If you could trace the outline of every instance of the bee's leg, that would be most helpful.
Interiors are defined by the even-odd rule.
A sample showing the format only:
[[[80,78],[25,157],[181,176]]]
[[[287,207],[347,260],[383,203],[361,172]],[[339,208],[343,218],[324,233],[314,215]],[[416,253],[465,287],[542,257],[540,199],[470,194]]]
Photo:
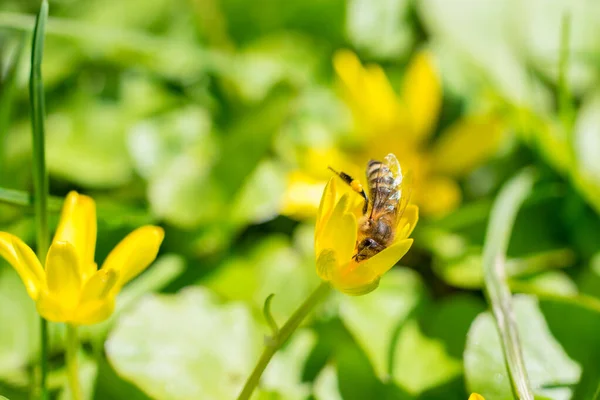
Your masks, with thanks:
[[[366,193],[362,185],[359,180],[353,178],[349,175],[343,172],[339,172],[330,167],[327,167],[338,176],[356,192],[361,195],[364,199],[363,214],[367,213],[369,201]]]

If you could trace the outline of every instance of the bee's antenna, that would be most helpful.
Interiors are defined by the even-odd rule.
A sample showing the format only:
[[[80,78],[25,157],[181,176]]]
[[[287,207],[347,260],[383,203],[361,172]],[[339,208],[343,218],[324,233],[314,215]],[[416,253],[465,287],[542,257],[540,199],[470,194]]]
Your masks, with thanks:
[[[369,200],[367,195],[362,185],[358,180],[353,178],[349,175],[343,172],[339,172],[334,169],[330,166],[328,167],[331,171],[338,176],[356,192],[363,197],[365,201],[363,209],[363,214],[366,214],[368,207]]]

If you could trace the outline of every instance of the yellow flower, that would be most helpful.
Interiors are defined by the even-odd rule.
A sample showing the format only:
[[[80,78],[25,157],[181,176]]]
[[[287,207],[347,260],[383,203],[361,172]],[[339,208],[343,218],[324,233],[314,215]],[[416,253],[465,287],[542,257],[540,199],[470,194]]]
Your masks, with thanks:
[[[482,396],[476,393],[472,393],[469,398],[468,400],[484,400],[486,399]]]
[[[417,54],[407,68],[399,94],[396,93],[381,67],[377,65],[363,66],[357,56],[349,51],[340,51],[334,55],[334,68],[342,83],[345,100],[352,112],[362,144],[362,151],[346,154],[355,164],[364,165],[371,158],[380,159],[382,154],[395,153],[404,168],[414,171],[414,199],[425,215],[442,216],[456,208],[461,200],[461,192],[456,180],[490,157],[498,148],[503,132],[501,121],[491,113],[486,113],[470,115],[456,122],[443,132],[437,140],[431,140],[442,102],[442,88],[439,74],[429,53],[424,51]]]
[[[132,232],[113,249],[99,271],[94,260],[97,230],[95,202],[90,197],[70,192],[65,200],[57,229],[46,258],[44,268],[31,248],[17,237],[5,232],[0,232],[0,255],[13,266],[21,278],[30,296],[36,303],[37,309],[41,316],[51,321],[82,325],[93,324],[104,320],[112,314],[116,295],[123,285],[143,271],[156,257],[160,245],[164,237],[164,229],[154,226],[144,226]]]
[[[413,241],[409,237],[418,220],[418,208],[414,205],[408,205],[395,230],[396,236],[392,244],[382,251],[372,257],[358,263],[352,258],[355,253],[358,233],[357,220],[362,214],[363,199],[354,192],[344,194],[340,197],[337,191],[335,178],[331,178],[325,188],[318,211],[315,232],[315,249],[317,273],[321,279],[328,282],[339,291],[352,295],[362,295],[370,292],[377,288],[381,276],[390,269],[404,256],[411,246]]]

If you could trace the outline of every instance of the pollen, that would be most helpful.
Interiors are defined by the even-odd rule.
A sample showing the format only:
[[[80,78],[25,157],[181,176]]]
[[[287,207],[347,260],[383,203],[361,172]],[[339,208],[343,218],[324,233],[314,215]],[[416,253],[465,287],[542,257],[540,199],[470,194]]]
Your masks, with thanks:
[[[352,189],[356,192],[361,193],[363,192],[363,187],[359,180],[355,179],[351,181],[350,185]]]

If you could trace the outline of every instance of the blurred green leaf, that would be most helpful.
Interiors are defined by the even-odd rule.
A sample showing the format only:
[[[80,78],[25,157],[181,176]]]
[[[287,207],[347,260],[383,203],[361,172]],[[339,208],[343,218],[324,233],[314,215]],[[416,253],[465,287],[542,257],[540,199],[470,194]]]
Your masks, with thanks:
[[[148,270],[127,284],[120,292],[117,298],[117,303],[114,313],[105,321],[89,326],[83,326],[79,327],[79,331],[80,337],[84,340],[94,341],[102,345],[108,333],[123,312],[134,305],[146,294],[156,292],[163,288],[169,283],[182,273],[185,267],[185,263],[181,256],[174,254],[167,254],[159,257]]]
[[[29,297],[22,282],[12,268],[7,267],[3,261],[0,270],[0,318],[0,374],[0,379],[14,384],[26,386],[29,378],[27,368],[30,362],[36,355],[39,350],[39,319],[33,302]]]
[[[540,306],[548,324],[550,330],[554,336],[560,343],[569,357],[577,362],[584,369],[580,380],[570,383],[578,383],[575,389],[573,398],[589,399],[593,397],[600,380],[600,368],[598,362],[600,358],[600,348],[598,332],[600,331],[600,313],[596,310],[579,306],[578,304],[565,302],[557,299],[540,300]]]
[[[277,216],[281,208],[281,203],[286,187],[286,177],[282,166],[278,163],[267,159],[260,162],[256,168],[243,184],[232,203],[230,219],[237,225],[241,226],[249,224],[255,224],[267,221]]]
[[[390,368],[394,355],[395,336],[398,334],[398,330],[418,305],[424,296],[423,287],[418,275],[414,271],[404,268],[395,268],[382,278],[379,288],[367,296],[352,297],[344,295],[340,300],[340,318],[369,358],[379,378],[385,381],[389,378]]]
[[[152,397],[174,399],[207,398],[235,398],[258,356],[261,346],[261,331],[245,305],[239,303],[219,304],[212,293],[202,288],[189,288],[174,295],[151,295],[144,298],[133,308],[122,315],[106,343],[106,350],[108,358],[119,374],[137,385]]]
[[[407,20],[408,11],[411,4],[409,0],[389,0],[373,2],[366,0],[350,0],[347,5],[346,32],[352,44],[358,49],[378,58],[389,58],[396,59],[405,57],[414,39]]]
[[[534,393],[538,396],[545,396],[553,400],[570,399],[572,394],[570,386],[577,383],[581,374],[581,369],[577,363],[571,359],[552,335],[535,299],[528,296],[515,296],[513,303],[517,327],[521,341],[526,368]],[[503,355],[501,342],[492,315],[486,312],[477,317],[468,334],[464,358],[467,387],[470,392],[477,392],[487,398],[501,400],[512,400],[513,396],[510,382]]]
[[[126,151],[124,134],[126,117],[121,111],[118,105],[98,102],[90,99],[78,99],[68,107],[47,116],[47,148],[48,168],[51,174],[65,178],[85,187],[98,188],[113,188],[121,186],[129,182],[133,176],[133,170]]]
[[[339,391],[338,384],[338,379],[336,370],[333,365],[327,365],[320,373],[315,380],[313,394],[316,400],[343,400]]]
[[[586,96],[577,116],[576,124],[574,130],[574,141],[573,145],[577,154],[577,158],[582,174],[594,182],[600,188],[600,159],[598,158],[597,149],[600,149],[600,136],[598,133],[600,130],[600,93],[592,93],[590,96]]]
[[[313,43],[309,38],[300,35],[286,34],[280,33],[276,35],[263,37],[251,43],[236,55],[236,60],[230,71],[224,71],[224,75],[234,84],[240,97],[250,103],[257,103],[264,100],[277,83],[286,82],[293,87],[303,88],[314,78],[317,64],[316,53]]]
[[[300,330],[293,335],[289,342],[283,350],[277,352],[269,364],[263,375],[260,388],[262,392],[279,394],[278,398],[293,400],[304,400],[311,391],[310,384],[301,381],[302,373],[306,359],[315,342],[315,334],[308,330]]]
[[[481,250],[476,248],[472,248],[463,255],[455,259],[446,260],[440,259],[436,259],[433,266],[435,272],[445,281],[450,284],[457,287],[469,289],[481,288],[483,284],[483,272],[481,268],[482,258]],[[506,272],[509,277],[513,278],[531,275],[553,269],[569,267],[573,265],[575,261],[573,251],[569,249],[555,249],[547,251],[526,255],[522,257],[508,259],[506,262]]]
[[[410,320],[401,330],[395,347],[393,377],[395,383],[412,394],[417,395],[426,390],[451,380],[462,373],[461,359],[449,356],[445,349],[442,341],[428,337],[423,334],[415,320]]]
[[[314,288],[319,282],[313,264],[306,263],[285,237],[273,235],[253,245],[249,252],[232,257],[203,283],[220,295],[230,300],[242,300],[254,305],[256,310],[261,310],[265,299],[271,294],[276,294],[271,306],[271,311],[274,318],[280,321],[290,315]]]

